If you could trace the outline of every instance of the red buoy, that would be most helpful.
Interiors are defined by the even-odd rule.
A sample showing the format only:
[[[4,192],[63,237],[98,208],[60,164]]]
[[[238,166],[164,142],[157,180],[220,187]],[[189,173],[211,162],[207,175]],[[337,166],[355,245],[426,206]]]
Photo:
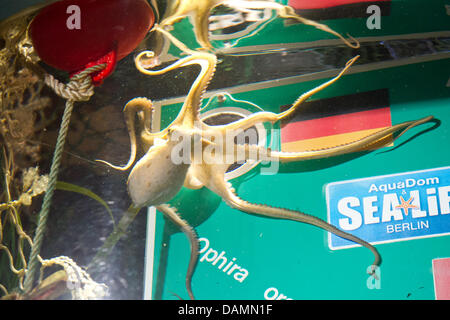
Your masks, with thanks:
[[[74,74],[94,65],[106,63],[106,68],[92,76],[95,85],[99,85],[113,70],[117,61],[121,60],[137,47],[154,24],[155,17],[152,9],[146,0],[63,0],[54,3],[42,9],[33,20],[29,29],[34,48],[42,60],[49,65],[58,69],[67,71]]]

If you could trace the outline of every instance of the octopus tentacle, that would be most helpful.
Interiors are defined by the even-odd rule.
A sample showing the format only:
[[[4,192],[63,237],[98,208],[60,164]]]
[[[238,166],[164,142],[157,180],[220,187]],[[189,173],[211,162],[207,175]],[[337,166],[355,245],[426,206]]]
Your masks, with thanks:
[[[396,132],[401,131],[398,135],[392,138],[396,140],[407,131],[417,126],[431,121],[434,119],[431,115],[418,120],[404,122],[381,130],[359,139],[341,145],[325,148],[295,152],[290,152],[274,151],[268,148],[262,146],[246,144],[235,145],[234,148],[227,148],[223,147],[223,160],[225,164],[227,159],[233,159],[229,161],[242,161],[246,160],[263,161],[280,161],[285,162],[294,161],[309,160],[325,158],[363,150],[381,141]],[[220,147],[215,146],[217,150]]]
[[[213,47],[209,39],[209,19],[212,9],[220,5],[224,5],[241,12],[244,9],[270,9],[275,10],[280,18],[287,19],[292,19],[304,24],[312,26],[318,29],[331,34],[339,38],[348,46],[352,48],[360,48],[359,41],[349,35],[349,40],[343,37],[342,35],[325,25],[302,17],[296,13],[292,7],[275,2],[267,1],[231,0],[197,0],[195,1],[187,0],[172,2],[169,6],[167,16],[161,21],[160,25],[161,29],[168,26],[171,26],[180,20],[188,16],[193,18],[195,36],[198,43],[206,50],[212,50]]]
[[[217,61],[216,55],[202,52],[193,52],[191,55],[179,60],[165,68],[158,70],[149,70],[144,67],[143,59],[154,56],[151,51],[142,51],[135,59],[136,66],[140,72],[149,75],[159,75],[178,68],[195,64],[200,65],[201,70],[193,84],[177,117],[172,123],[172,125],[179,124],[184,124],[190,128],[194,128],[194,122],[199,120],[199,113],[202,97],[207,87],[215,72]]]
[[[198,51],[196,51],[192,50],[174,36],[169,32],[162,28],[161,25],[154,24],[156,25],[152,29],[161,33],[166,37],[167,37],[169,41],[173,44],[179,49],[183,52],[190,55],[191,55]]]
[[[393,139],[397,139],[407,131],[416,126],[429,122],[433,119],[432,115],[418,120],[401,123],[388,128],[384,129],[355,141],[350,142],[345,144],[333,147],[299,152],[280,152],[272,151],[271,156],[279,159],[284,162],[317,159],[341,155],[347,153],[360,151],[372,145],[394,133],[400,130],[403,130]]]
[[[270,148],[266,148],[262,146],[250,144],[242,144],[234,145],[232,149],[224,146],[220,146],[212,142],[209,143],[215,146],[215,150],[222,150],[222,157],[220,160],[225,164],[230,164],[235,162],[251,160],[256,161],[278,161],[285,162],[317,159],[331,157],[341,155],[347,153],[360,151],[365,149],[382,141],[397,131],[401,130],[399,134],[392,139],[396,140],[407,131],[417,126],[431,121],[435,118],[429,116],[418,120],[405,122],[382,130],[357,140],[352,141],[341,145],[325,148],[295,152],[290,152],[274,151]]]
[[[245,130],[259,123],[265,122],[269,122],[273,123],[278,121],[278,115],[275,113],[267,111],[261,111],[252,114],[246,117],[230,123],[229,124],[219,125],[210,126],[204,123],[202,123],[204,129],[207,129],[213,127],[215,131],[219,132],[224,136],[228,133],[235,130]]]
[[[355,38],[348,34],[347,34],[350,40],[345,39],[342,35],[330,28],[326,25],[304,18],[297,14],[295,12],[293,8],[288,6],[284,6],[284,7],[277,10],[281,18],[293,19],[298,21],[306,25],[309,25],[314,27],[325,32],[332,34],[339,38],[348,46],[354,49],[360,48],[359,42]]]
[[[153,107],[151,100],[144,98],[134,98],[127,103],[124,108],[125,118],[128,131],[130,139],[130,147],[131,145],[130,157],[126,165],[122,167],[114,165],[106,161],[102,160],[95,160],[105,164],[113,168],[118,170],[125,171],[129,169],[135,161],[136,155],[136,142],[135,125],[134,125],[136,113],[139,112],[143,112],[144,116],[141,120],[143,125],[143,132],[147,135],[151,135],[151,122]]]
[[[343,238],[359,244],[369,249],[375,257],[372,265],[379,266],[381,263],[381,257],[376,248],[360,238],[341,230],[319,218],[302,212],[288,209],[272,207],[268,205],[254,204],[241,199],[234,193],[234,189],[229,188],[229,194],[228,198],[225,198],[226,203],[232,207],[245,212],[280,219],[291,220],[313,225]]]
[[[186,275],[186,287],[190,298],[193,300],[195,299],[192,291],[192,279],[193,273],[198,262],[199,251],[199,247],[198,238],[196,233],[194,229],[184,220],[177,214],[176,209],[167,204],[157,205],[156,209],[163,213],[167,217],[181,229],[186,235],[190,243],[191,250],[189,263]]]
[[[369,249],[374,254],[374,261],[372,265],[377,266],[381,265],[381,257],[376,248],[367,242],[353,235],[343,231],[317,217],[298,211],[282,208],[278,208],[266,205],[254,204],[241,199],[236,194],[234,189],[229,182],[226,182],[222,174],[216,175],[214,179],[205,185],[210,189],[220,195],[225,202],[231,207],[247,213],[255,214],[280,219],[291,220],[313,225],[343,238],[359,244]]]
[[[209,40],[209,18],[211,10],[216,6],[220,4],[221,0],[199,0],[193,1],[189,0],[185,1],[175,1],[171,3],[169,1],[169,6],[167,10],[168,14],[160,23],[161,27],[171,26],[175,23],[188,16],[193,17],[192,22],[194,25],[194,31],[197,42],[201,45],[203,49],[212,49],[212,46]]]
[[[348,61],[345,66],[339,73],[337,76],[326,82],[316,87],[301,95],[292,105],[289,109],[283,112],[278,115],[278,120],[281,120],[289,116],[294,112],[295,112],[299,105],[313,95],[331,85],[341,78],[343,74],[347,71],[360,56],[358,55]]]
[[[316,87],[301,95],[292,105],[289,109],[285,111],[278,114],[271,112],[263,111],[252,114],[247,117],[231,123],[226,125],[214,126],[214,130],[220,130],[224,136],[228,131],[233,130],[244,130],[249,128],[253,126],[258,123],[265,122],[269,122],[274,123],[288,117],[295,112],[302,103],[309,98],[315,94],[336,82],[351,66],[359,57],[359,55],[349,60],[346,64],[344,68],[340,71],[338,75],[326,82]]]
[[[278,15],[282,18],[287,19],[292,19],[296,20],[301,23],[312,26],[318,29],[323,31],[334,35],[341,39],[346,45],[352,48],[356,49],[360,47],[359,42],[354,38],[349,35],[350,40],[355,43],[352,43],[337,32],[325,25],[302,17],[296,13],[292,7],[278,3],[274,2],[260,1],[236,0],[228,0],[223,2],[227,6],[234,8],[238,10],[243,7],[249,9],[264,9],[269,8],[277,11]]]

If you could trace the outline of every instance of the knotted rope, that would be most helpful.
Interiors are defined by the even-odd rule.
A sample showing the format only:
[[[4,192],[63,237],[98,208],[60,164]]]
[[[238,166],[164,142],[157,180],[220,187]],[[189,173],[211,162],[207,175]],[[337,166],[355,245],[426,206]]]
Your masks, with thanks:
[[[62,155],[67,134],[69,127],[71,114],[76,101],[87,101],[94,93],[94,88],[90,74],[101,70],[105,68],[106,64],[101,64],[86,69],[79,73],[73,76],[68,84],[61,83],[51,75],[46,74],[44,82],[55,91],[55,93],[66,100],[65,108],[60,127],[49,175],[49,180],[47,189],[43,201],[42,207],[38,217],[38,222],[29,259],[29,265],[25,276],[24,285],[25,292],[29,292],[32,288],[35,275],[40,257],[39,256],[41,246],[54,191],[56,184]]]

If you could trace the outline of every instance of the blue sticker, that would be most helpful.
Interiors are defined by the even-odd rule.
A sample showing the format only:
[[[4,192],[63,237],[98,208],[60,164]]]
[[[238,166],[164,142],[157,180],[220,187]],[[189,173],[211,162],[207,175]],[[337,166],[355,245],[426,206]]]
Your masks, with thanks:
[[[347,232],[355,235],[373,244],[390,242],[436,236],[450,235],[450,167],[440,168],[353,180],[331,183],[326,186],[326,195],[328,211],[328,222]],[[358,246],[352,242],[329,233],[329,248],[338,249]]]

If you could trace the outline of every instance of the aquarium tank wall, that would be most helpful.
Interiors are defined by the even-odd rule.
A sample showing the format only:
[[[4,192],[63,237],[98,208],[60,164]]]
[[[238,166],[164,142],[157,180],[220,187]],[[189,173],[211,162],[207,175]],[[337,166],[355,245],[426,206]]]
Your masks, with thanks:
[[[358,0],[215,0],[190,1],[128,0],[89,0],[17,1],[3,0],[0,6],[0,139],[1,143],[0,242],[0,299],[290,300],[343,299],[374,300],[450,299],[450,237],[450,110],[450,4],[445,1],[393,0],[376,1]]]

